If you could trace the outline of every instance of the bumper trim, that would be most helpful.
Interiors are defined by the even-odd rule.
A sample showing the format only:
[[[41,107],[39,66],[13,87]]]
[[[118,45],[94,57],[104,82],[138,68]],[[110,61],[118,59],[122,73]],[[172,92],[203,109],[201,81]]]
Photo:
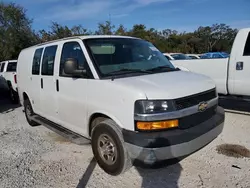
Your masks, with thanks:
[[[145,148],[159,148],[184,143],[194,139],[208,132],[224,122],[225,116],[224,110],[220,107],[217,107],[216,112],[216,114],[214,115],[209,119],[201,123],[196,119],[188,120],[193,122],[196,125],[185,129],[178,128],[169,130],[149,132],[141,132],[131,131],[123,129],[123,137],[125,142],[134,145]]]
[[[223,122],[215,128],[204,134],[188,142],[170,146],[158,148],[145,148],[137,146],[132,144],[126,143],[127,148],[130,156],[132,159],[136,159],[148,164],[155,163],[153,162],[159,161],[176,158],[188,155],[202,148],[208,144],[216,138],[222,131],[224,126],[224,122]]]

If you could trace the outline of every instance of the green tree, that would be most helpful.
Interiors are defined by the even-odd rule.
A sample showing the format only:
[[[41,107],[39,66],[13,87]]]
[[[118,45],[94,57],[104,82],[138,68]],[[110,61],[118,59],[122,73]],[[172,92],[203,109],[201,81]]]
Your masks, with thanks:
[[[112,31],[116,28],[115,27],[110,21],[106,21],[105,23],[99,23],[98,25],[98,29],[95,33],[95,34],[100,35],[111,35],[115,32]]]
[[[85,35],[89,35],[93,32],[86,30],[88,29],[86,29],[81,25],[76,25],[78,26],[74,26],[71,28],[71,32],[73,36]]]
[[[32,20],[27,17],[26,14],[26,10],[22,7],[16,4],[12,3],[7,3],[1,2],[0,5],[0,60],[15,59],[17,58],[21,50],[34,44],[38,42],[38,37],[32,30],[31,26]]]
[[[115,32],[115,35],[127,35],[127,31],[125,27],[121,24],[120,24],[118,28]]]
[[[56,22],[52,22],[52,24],[50,28],[51,28],[51,34],[53,39],[59,39],[72,36],[71,30],[66,26],[63,26],[59,24]]]

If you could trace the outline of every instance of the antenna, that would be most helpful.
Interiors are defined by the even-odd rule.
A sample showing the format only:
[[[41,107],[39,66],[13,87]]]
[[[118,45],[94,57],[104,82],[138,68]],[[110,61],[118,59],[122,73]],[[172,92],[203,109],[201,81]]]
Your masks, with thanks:
[[[110,29],[111,33],[110,36],[112,33],[112,28],[111,25],[112,27],[111,18],[111,14],[109,10],[109,17]]]
[[[110,10],[109,12],[109,19],[110,29],[109,27],[110,31],[110,39],[111,41],[112,29],[111,16]],[[110,47],[110,61],[113,65],[113,61],[112,48],[112,44]],[[111,80],[114,81],[114,76],[112,76]]]
[[[109,11],[109,21],[111,24],[111,13]]]

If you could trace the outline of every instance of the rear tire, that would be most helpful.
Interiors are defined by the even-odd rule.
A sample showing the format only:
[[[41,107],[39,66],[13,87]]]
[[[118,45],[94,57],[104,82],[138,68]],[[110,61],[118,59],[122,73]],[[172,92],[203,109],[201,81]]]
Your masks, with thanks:
[[[17,92],[12,88],[10,88],[10,99],[13,104],[19,104],[19,97]]]
[[[91,137],[92,150],[95,158],[99,166],[107,173],[111,175],[116,176],[121,174],[128,170],[132,165],[131,160],[125,147],[125,144],[122,135],[121,130],[119,129],[117,124],[113,121],[109,119],[107,119],[100,123],[94,127],[92,132]]]
[[[29,125],[33,127],[33,126],[37,126],[40,125],[40,124],[36,122],[31,119],[32,116],[36,114],[34,113],[30,102],[29,99],[26,99],[24,102],[24,110],[27,122],[29,123]]]

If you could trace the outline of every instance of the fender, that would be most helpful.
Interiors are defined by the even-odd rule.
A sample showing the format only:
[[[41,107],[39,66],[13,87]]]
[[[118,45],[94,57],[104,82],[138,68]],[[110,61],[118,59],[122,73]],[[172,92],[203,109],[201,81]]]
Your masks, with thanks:
[[[89,126],[90,125],[90,119],[91,119],[93,115],[98,114],[102,114],[108,117],[114,121],[116,122],[120,129],[121,127],[121,129],[125,127],[122,126],[122,124],[119,120],[119,119],[112,115],[111,113],[104,111],[100,110],[102,111],[95,111],[88,114],[88,118],[87,120]],[[88,125],[88,129],[89,129],[89,127]],[[89,131],[90,131],[90,130],[87,130]]]

